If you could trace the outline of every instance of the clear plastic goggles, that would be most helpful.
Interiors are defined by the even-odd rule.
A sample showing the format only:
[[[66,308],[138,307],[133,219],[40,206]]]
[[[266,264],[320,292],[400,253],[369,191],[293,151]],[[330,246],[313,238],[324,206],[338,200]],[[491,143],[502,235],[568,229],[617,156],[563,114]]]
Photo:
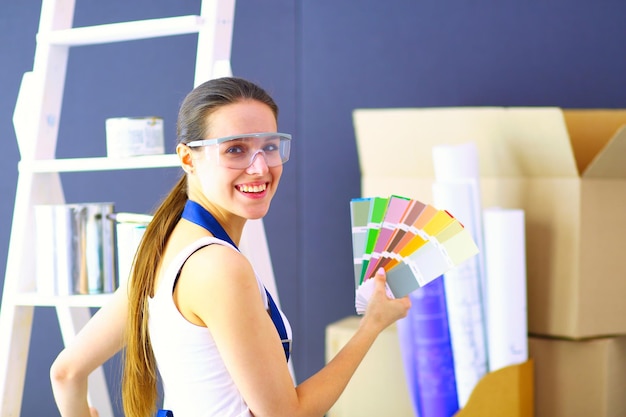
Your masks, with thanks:
[[[291,135],[282,133],[252,133],[230,136],[221,138],[192,141],[186,144],[189,148],[206,147],[205,155],[208,156],[217,154],[218,163],[222,166],[235,169],[246,169],[251,165],[259,153],[263,156],[268,167],[273,167],[280,166],[289,160]]]

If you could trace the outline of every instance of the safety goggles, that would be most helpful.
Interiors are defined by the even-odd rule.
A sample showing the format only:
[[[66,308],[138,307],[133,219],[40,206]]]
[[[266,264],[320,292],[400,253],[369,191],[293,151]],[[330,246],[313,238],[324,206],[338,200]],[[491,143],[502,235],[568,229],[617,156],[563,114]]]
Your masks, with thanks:
[[[273,167],[280,166],[289,160],[291,135],[282,133],[251,133],[224,137],[220,138],[191,141],[185,145],[191,148],[205,147],[205,156],[209,157],[217,154],[217,159],[219,164],[224,167],[236,169],[246,169],[251,165],[259,153],[263,156],[268,167]]]

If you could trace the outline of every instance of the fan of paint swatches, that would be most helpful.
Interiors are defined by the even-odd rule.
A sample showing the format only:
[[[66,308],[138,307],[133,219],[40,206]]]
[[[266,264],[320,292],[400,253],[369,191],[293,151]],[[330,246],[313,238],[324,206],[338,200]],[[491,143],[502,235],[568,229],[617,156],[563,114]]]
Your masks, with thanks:
[[[440,210],[431,205],[396,195],[386,198],[376,197],[356,199],[351,200],[352,235],[355,277],[355,285],[358,301],[357,312],[361,314],[367,304],[372,289],[370,285],[364,286],[381,266],[386,272],[388,288],[395,297],[403,297],[445,273],[478,253],[478,249],[471,235],[458,220],[445,210]],[[365,219],[366,209],[368,214]]]

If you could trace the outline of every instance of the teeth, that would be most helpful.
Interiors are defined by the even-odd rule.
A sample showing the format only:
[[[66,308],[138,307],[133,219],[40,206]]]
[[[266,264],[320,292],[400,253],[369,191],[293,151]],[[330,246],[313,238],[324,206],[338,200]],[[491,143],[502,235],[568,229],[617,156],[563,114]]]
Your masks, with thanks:
[[[266,184],[261,184],[263,185],[252,186],[246,185],[242,185],[238,186],[239,190],[243,192],[250,193],[256,193],[264,191],[266,188]]]

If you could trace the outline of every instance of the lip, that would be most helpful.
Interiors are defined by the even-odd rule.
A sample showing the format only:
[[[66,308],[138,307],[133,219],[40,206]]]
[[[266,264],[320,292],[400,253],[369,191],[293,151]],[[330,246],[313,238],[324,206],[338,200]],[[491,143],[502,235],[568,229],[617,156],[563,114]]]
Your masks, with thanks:
[[[239,184],[235,185],[235,188],[239,193],[247,198],[256,199],[261,199],[268,195],[270,187],[270,182],[260,182],[252,182],[243,184]],[[246,192],[241,189],[242,186],[251,187],[259,187],[265,185],[265,189],[260,192]]]

